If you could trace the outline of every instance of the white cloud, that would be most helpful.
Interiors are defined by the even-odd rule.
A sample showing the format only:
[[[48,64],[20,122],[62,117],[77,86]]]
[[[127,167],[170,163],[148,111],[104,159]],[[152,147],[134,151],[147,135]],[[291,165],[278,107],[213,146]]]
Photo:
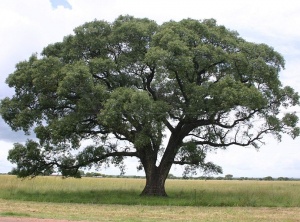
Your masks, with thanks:
[[[13,147],[12,143],[1,141],[0,142],[0,173],[6,173],[8,172],[12,169],[13,165],[9,162],[7,160],[8,150],[9,150]]]
[[[29,0],[23,1],[12,0],[8,1],[0,1],[0,28],[1,32],[0,39],[1,43],[0,58],[0,99],[13,93],[3,82],[8,75],[13,72],[16,63],[29,57],[32,53],[39,52],[47,45],[62,40],[64,36],[71,34],[74,28],[86,22],[94,19],[112,21],[119,15],[129,14],[138,17],[147,17],[160,23],[171,20],[179,20],[189,17],[195,19],[216,18],[218,22],[233,30],[237,30],[241,36],[249,41],[262,42],[272,46],[286,57],[286,69],[280,75],[284,84],[290,85],[300,92],[300,76],[298,72],[300,68],[300,14],[300,1],[296,0],[285,1],[281,0],[266,1],[256,0],[249,1],[231,0],[213,0],[209,1],[203,0],[175,0],[171,1],[163,0],[142,1],[138,0],[67,0],[73,9],[61,7],[52,8],[50,0]],[[299,177],[299,162],[300,150],[297,150],[299,143],[299,139],[292,141],[285,137],[282,143],[278,144],[272,139],[271,145],[263,146],[259,153],[252,149],[232,148],[226,151],[221,151],[216,155],[210,155],[213,160],[224,168],[224,173],[242,176],[290,176]],[[7,152],[12,145],[9,140],[16,135],[8,131],[0,121],[0,129],[2,137],[0,137],[0,172],[8,172],[11,166],[6,160]],[[136,172],[136,168],[129,170],[130,166],[126,167],[130,173]],[[174,172],[181,171],[181,167],[173,168]],[[4,142],[3,135],[8,138]],[[130,165],[136,162],[132,161]]]
[[[226,150],[220,150],[214,154],[211,154],[209,157],[212,161],[219,165],[223,166],[224,175],[228,174],[232,174],[237,177],[261,177],[270,176],[277,177],[284,176],[289,177],[300,178],[300,174],[299,170],[300,166],[300,158],[298,146],[299,146],[299,141],[292,139],[286,136],[283,137],[283,142],[279,143],[273,138],[270,136],[266,136],[266,145],[261,147],[259,151],[254,149],[234,146]]]

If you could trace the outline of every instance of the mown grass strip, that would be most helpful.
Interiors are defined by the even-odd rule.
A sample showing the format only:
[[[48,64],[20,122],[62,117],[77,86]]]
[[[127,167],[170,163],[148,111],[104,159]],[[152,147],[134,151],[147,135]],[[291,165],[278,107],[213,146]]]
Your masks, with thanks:
[[[3,212],[18,212],[18,215],[11,215],[21,217],[22,214],[26,215],[30,213],[30,217],[37,218],[62,219],[78,221],[99,221],[104,222],[108,221],[112,222],[131,221],[129,222],[140,221],[154,222],[159,221],[182,221],[197,222],[195,221],[224,222],[240,221],[247,222],[276,222],[299,221],[300,215],[300,208],[276,208],[230,207],[199,207],[167,206],[154,206],[136,205],[132,206],[126,205],[109,205],[87,204],[53,203],[47,203],[24,201],[16,201],[0,199],[0,214]]]

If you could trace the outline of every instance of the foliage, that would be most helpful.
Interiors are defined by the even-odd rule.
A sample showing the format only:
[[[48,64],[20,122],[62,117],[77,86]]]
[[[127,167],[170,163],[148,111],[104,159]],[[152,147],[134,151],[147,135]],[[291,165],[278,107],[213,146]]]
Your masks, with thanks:
[[[227,174],[227,176],[226,174],[224,178],[227,180],[232,180],[233,179],[233,175],[229,174]]]
[[[123,174],[125,168],[123,163],[124,157],[137,157],[140,162],[139,169],[144,169],[146,174],[146,189],[161,187],[160,195],[164,195],[164,185],[170,169],[173,164],[185,165],[185,176],[192,175],[199,169],[206,173],[222,173],[222,168],[206,160],[207,153],[215,149],[228,147],[232,145],[260,147],[263,143],[263,136],[270,133],[280,140],[283,133],[289,134],[294,138],[299,135],[298,118],[295,113],[282,114],[280,109],[299,105],[299,96],[291,87],[283,87],[278,77],[280,71],[284,66],[284,60],[281,55],[267,45],[247,42],[235,32],[218,25],[214,19],[200,21],[188,19],[178,22],[172,21],[159,25],[148,19],[140,19],[129,16],[121,16],[112,23],[101,21],[92,21],[74,29],[75,34],[67,36],[60,42],[48,45],[39,56],[35,54],[28,59],[17,64],[16,69],[7,79],[7,84],[15,89],[15,95],[11,98],[6,98],[1,101],[0,114],[13,130],[23,130],[28,133],[33,128],[39,142],[29,140],[25,145],[18,144],[10,151],[8,159],[17,165],[15,170],[19,176],[34,176],[53,171],[60,171],[63,176],[80,176],[80,169],[87,167],[99,167],[110,164],[119,165]],[[86,147],[81,147],[81,141],[91,139],[93,144]],[[146,190],[145,193],[156,194],[157,190]]]
[[[263,178],[265,180],[270,180],[270,181],[274,179],[270,176],[268,176]]]

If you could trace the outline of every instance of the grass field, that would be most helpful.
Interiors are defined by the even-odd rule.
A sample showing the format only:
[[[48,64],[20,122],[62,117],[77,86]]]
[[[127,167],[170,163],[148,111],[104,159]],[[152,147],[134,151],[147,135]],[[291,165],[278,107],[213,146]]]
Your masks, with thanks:
[[[145,183],[144,179],[102,178],[62,179],[58,177],[40,177],[22,180],[12,176],[0,175],[0,216],[11,216],[47,218],[60,218],[76,220],[101,221],[156,221],[160,219],[166,221],[185,221],[199,221],[199,217],[203,221],[296,221],[300,216],[300,182],[296,181],[214,181],[190,180],[168,180],[166,186],[169,198],[145,197],[139,197]]]

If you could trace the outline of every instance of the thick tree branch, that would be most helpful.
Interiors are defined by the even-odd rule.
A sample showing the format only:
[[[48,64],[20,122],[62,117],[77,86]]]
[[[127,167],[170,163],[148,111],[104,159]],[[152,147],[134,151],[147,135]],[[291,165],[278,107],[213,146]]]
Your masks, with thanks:
[[[174,131],[174,127],[172,126],[168,120],[164,120],[164,123],[166,126],[170,131],[171,132],[173,132]]]
[[[147,79],[146,84],[147,91],[151,94],[153,99],[156,100],[157,100],[157,96],[155,91],[151,88],[151,83],[154,77],[155,73],[155,68],[150,68],[150,72],[151,71],[149,75],[145,78]]]
[[[190,161],[174,161],[171,163],[181,165],[187,165],[196,164],[196,162]]]
[[[178,84],[180,90],[184,99],[185,99],[185,103],[187,104],[189,103],[189,99],[187,95],[186,94],[184,87],[184,86],[180,77],[179,76],[178,72],[176,70],[174,71],[173,69],[173,71],[175,74],[176,80]]]

